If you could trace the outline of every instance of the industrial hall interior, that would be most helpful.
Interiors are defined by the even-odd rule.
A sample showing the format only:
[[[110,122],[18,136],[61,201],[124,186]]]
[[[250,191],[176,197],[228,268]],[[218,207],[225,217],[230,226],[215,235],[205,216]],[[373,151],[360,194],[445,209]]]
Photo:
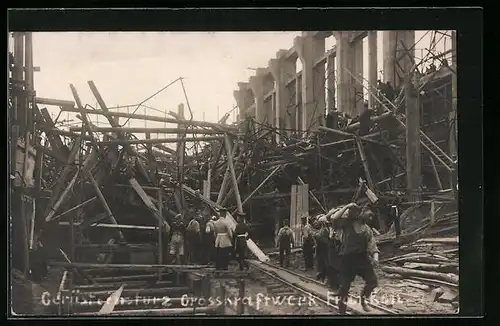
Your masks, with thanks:
[[[456,31],[449,30],[391,30],[383,31],[209,32],[78,32],[10,32],[8,54],[9,216],[11,316],[102,316],[341,315],[459,314],[457,99]]]

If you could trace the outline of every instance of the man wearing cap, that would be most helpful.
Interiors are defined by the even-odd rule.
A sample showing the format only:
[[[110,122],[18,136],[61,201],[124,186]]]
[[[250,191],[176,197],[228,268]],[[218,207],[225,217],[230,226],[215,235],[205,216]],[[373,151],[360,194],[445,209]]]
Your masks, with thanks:
[[[304,226],[302,234],[303,236],[303,244],[302,248],[304,257],[305,269],[307,271],[312,269],[314,264],[314,240],[313,235],[309,221],[309,217],[305,217],[302,221]]]
[[[240,271],[243,271],[245,269],[249,270],[249,266],[245,259],[245,256],[247,248],[247,241],[249,233],[249,229],[245,222],[244,218],[246,213],[238,213],[237,218],[238,222],[236,226],[234,231],[235,239],[234,241],[235,245],[235,255],[239,264]]]
[[[216,236],[215,240],[216,260],[216,270],[228,270],[229,261],[229,257],[231,252],[232,246],[231,240],[233,236],[233,233],[231,229],[226,220],[226,215],[227,211],[225,208],[219,209],[219,219],[214,223],[214,227]]]
[[[279,258],[281,267],[288,267],[288,262],[291,251],[291,247],[293,247],[294,241],[293,233],[289,226],[289,221],[290,220],[286,219],[283,221],[283,225],[278,232],[277,238],[276,242],[279,249]]]
[[[361,276],[366,282],[361,294],[361,305],[365,311],[369,311],[367,300],[378,283],[377,277],[374,269],[374,265],[378,264],[378,256],[379,252],[371,228],[365,223],[375,216],[373,212],[369,207],[360,208],[357,204],[352,203],[337,211],[331,218],[333,225],[342,228],[342,242],[339,253],[341,257],[339,296],[339,314],[345,314],[347,306],[347,302],[350,286],[352,282],[357,275]],[[344,213],[348,210],[347,217],[343,217]]]
[[[324,282],[327,276],[327,271],[328,249],[328,237],[329,233],[328,226],[328,220],[326,216],[322,216],[318,219],[319,229],[315,232],[314,236],[316,243],[316,256],[317,272],[316,279],[319,281]]]
[[[183,260],[184,254],[184,237],[185,227],[182,215],[178,213],[174,218],[171,229],[172,235],[169,246],[170,246],[169,252],[176,264],[180,264]]]
[[[215,216],[208,217],[209,219],[206,224],[205,226],[204,243],[204,248],[206,249],[207,253],[204,258],[210,263],[214,263],[216,261],[215,248],[215,222],[218,218],[218,216],[213,215]],[[208,216],[209,212],[207,212]]]
[[[199,263],[199,256],[198,254],[200,250],[201,237],[200,230],[200,225],[198,221],[201,217],[201,213],[197,210],[196,212],[192,213],[191,219],[188,224],[186,228],[186,241],[188,253],[187,254],[189,263]]]

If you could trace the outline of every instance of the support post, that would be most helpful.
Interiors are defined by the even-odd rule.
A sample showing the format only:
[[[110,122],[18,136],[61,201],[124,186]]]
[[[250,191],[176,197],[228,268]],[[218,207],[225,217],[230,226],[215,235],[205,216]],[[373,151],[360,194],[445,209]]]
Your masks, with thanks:
[[[159,220],[158,222],[158,264],[161,265],[163,264],[163,235],[164,229],[161,222]],[[158,189],[158,208],[160,216],[163,216],[163,209],[162,192],[162,188]],[[161,281],[162,277],[162,273],[160,270],[158,273],[158,280]]]
[[[406,163],[408,195],[410,201],[419,201],[420,197],[421,173],[421,159],[420,136],[420,112],[418,102],[418,95],[416,90],[412,83],[408,82],[405,85],[406,115]]]
[[[227,154],[228,162],[227,161],[230,170],[231,178],[233,183],[233,187],[235,194],[238,210],[241,214],[243,211],[240,194],[239,192],[237,180],[234,168],[232,155],[230,141],[228,136],[226,135],[224,139]]]
[[[369,59],[368,68],[368,80],[370,85],[377,85],[378,76],[377,53],[378,55],[377,40],[377,31],[368,31],[368,55]],[[369,94],[368,100],[370,109],[376,106],[376,100],[373,94]]]
[[[457,62],[456,39],[456,31],[452,31],[452,36],[451,40],[452,44],[452,49],[451,66],[454,72],[452,74],[452,109],[450,113],[449,119],[451,123],[450,126],[450,157],[457,156],[457,146],[456,141],[458,136],[457,113]]]
[[[336,100],[335,99],[336,95],[335,76],[335,56],[331,53],[327,58],[327,63],[326,61],[327,69],[326,83],[327,85],[327,109],[330,110],[334,109],[336,104]]]

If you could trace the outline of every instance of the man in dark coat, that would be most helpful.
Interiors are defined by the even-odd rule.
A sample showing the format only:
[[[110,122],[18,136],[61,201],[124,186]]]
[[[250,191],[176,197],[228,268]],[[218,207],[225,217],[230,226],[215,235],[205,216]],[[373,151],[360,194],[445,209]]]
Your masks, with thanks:
[[[249,229],[244,219],[245,213],[238,213],[237,218],[238,222],[235,228],[234,234],[235,238],[234,240],[235,248],[235,256],[239,264],[240,271],[242,271],[249,268],[248,262],[245,260],[246,256],[247,246],[247,241],[249,234]]]
[[[293,247],[294,241],[293,233],[289,226],[289,222],[287,218],[283,222],[283,228],[282,226],[278,232],[276,241],[276,245],[279,249],[279,258],[281,267],[288,267],[290,252],[291,254],[291,247]]]
[[[375,216],[373,212],[368,208],[361,208],[354,203],[351,203],[334,214],[331,221],[335,226],[342,229],[342,242],[340,250],[341,259],[340,280],[339,294],[340,298],[339,303],[339,314],[345,314],[347,306],[347,301],[351,284],[354,279],[357,275],[361,276],[365,281],[365,285],[360,296],[361,305],[365,311],[370,311],[367,301],[371,294],[378,284],[378,280],[374,269],[374,265],[378,264],[378,256],[379,252],[374,237],[372,229],[365,223]],[[346,219],[343,217],[345,212],[349,209]]]

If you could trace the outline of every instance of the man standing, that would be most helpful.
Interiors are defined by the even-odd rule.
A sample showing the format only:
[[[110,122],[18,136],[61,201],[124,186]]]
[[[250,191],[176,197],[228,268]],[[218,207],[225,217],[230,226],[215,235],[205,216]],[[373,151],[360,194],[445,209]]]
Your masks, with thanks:
[[[361,294],[361,305],[365,311],[370,311],[366,301],[370,296],[373,290],[379,284],[375,272],[374,265],[378,264],[378,251],[371,228],[366,223],[375,215],[367,206],[362,209],[354,203],[351,203],[336,212],[332,218],[332,223],[342,228],[342,242],[340,251],[341,259],[340,280],[339,297],[339,314],[345,314],[347,307],[347,302],[350,286],[352,282],[357,275],[361,276],[366,282]],[[343,218],[344,213],[349,210],[347,218]]]
[[[224,207],[219,210],[219,219],[214,223],[214,227],[216,236],[215,240],[216,260],[216,270],[228,270],[229,261],[229,257],[232,246],[231,240],[233,235],[233,233],[226,220],[226,215],[227,211]]]
[[[237,225],[236,225],[234,233],[235,237],[234,244],[235,242],[235,255],[238,261],[240,271],[243,271],[244,269],[248,270],[249,268],[248,262],[246,262],[245,257],[246,252],[247,248],[247,241],[249,233],[249,229],[244,220],[245,213],[238,213],[237,219],[238,221]]]
[[[306,271],[313,269],[314,251],[314,239],[312,233],[311,227],[308,220],[310,218],[306,217],[304,218],[303,219],[303,226],[304,224],[303,233],[303,244],[302,246],[304,258],[305,268]]]
[[[209,219],[206,224],[205,228],[204,241],[204,248],[206,249],[206,253],[205,257],[206,261],[211,264],[215,262],[216,261],[215,248],[215,221],[217,221],[218,217],[219,216],[211,216],[213,217],[209,217]]]
[[[279,258],[281,267],[288,267],[289,257],[291,252],[291,248],[294,243],[293,233],[289,226],[289,222],[287,218],[283,222],[283,227],[281,227],[278,233],[277,238],[276,245],[279,249]]]
[[[183,260],[184,254],[184,237],[185,227],[182,215],[178,213],[174,218],[172,225],[171,232],[172,230],[172,236],[169,244],[170,248],[169,252],[171,256],[174,260],[176,264],[181,264]]]
[[[199,263],[199,257],[198,253],[201,249],[200,243],[201,243],[200,225],[198,221],[200,217],[198,210],[191,218],[186,228],[186,241],[188,252],[188,261],[191,263]]]
[[[319,227],[320,228],[315,234],[316,246],[316,250],[317,272],[316,279],[319,281],[324,282],[327,276],[328,247],[328,239],[329,233],[327,216],[323,216],[318,219]]]

